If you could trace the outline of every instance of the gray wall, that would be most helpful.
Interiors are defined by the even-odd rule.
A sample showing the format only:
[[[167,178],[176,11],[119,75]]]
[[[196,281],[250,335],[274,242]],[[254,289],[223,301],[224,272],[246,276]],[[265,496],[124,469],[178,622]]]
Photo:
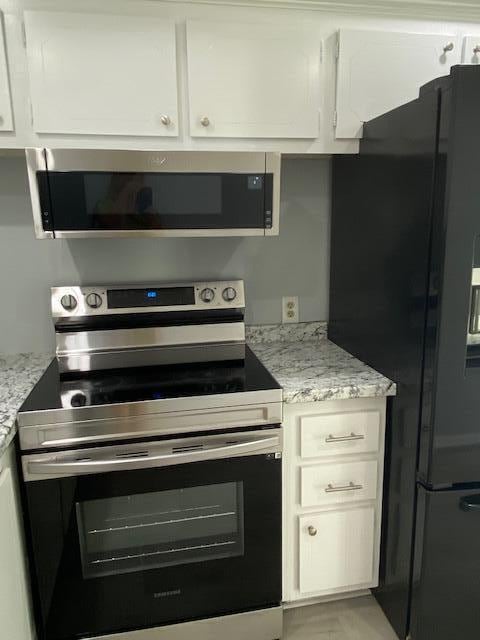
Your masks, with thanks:
[[[284,159],[283,164],[280,236],[272,238],[162,239],[110,239],[38,241],[34,238],[24,159],[17,157],[1,157],[0,165],[0,352],[48,351],[53,348],[53,332],[49,312],[49,287],[54,285],[154,282],[198,279],[244,278],[246,287],[248,324],[281,323],[281,296],[298,294],[300,321],[327,320],[329,241],[330,182],[330,164],[328,158],[310,159]]]

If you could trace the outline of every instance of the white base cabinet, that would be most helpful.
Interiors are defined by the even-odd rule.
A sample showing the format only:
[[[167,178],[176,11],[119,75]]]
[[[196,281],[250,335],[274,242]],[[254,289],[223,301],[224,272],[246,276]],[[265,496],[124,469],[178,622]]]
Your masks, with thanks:
[[[330,597],[350,592],[360,592],[378,585],[386,398],[368,398],[299,404],[285,404],[284,410],[285,445],[284,460],[284,602],[289,603],[316,598]]]
[[[0,131],[10,132],[13,131],[13,120],[11,100],[9,75],[8,70],[6,54],[6,46],[4,28],[3,16],[0,12]]]
[[[0,631],[0,636],[6,640],[33,640],[34,636],[30,607],[29,590],[27,586],[27,577],[26,554],[23,541],[23,527],[18,495],[18,491],[15,464],[14,448],[12,444],[0,460]]]
[[[299,535],[299,592],[305,595],[341,588],[348,589],[353,585],[371,583],[373,578],[374,564],[375,520],[375,507],[367,505],[355,508],[332,510],[298,517]]]

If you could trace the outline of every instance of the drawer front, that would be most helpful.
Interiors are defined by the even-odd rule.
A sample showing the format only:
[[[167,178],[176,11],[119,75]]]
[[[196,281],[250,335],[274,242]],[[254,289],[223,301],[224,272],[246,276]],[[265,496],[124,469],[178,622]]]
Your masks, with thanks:
[[[380,411],[375,410],[308,416],[300,417],[300,454],[302,458],[307,459],[324,456],[340,455],[371,452],[379,451],[379,440],[381,417]]]
[[[375,500],[377,496],[377,460],[329,464],[301,467],[301,507],[319,506],[340,503],[348,503],[361,500]]]
[[[359,508],[330,511],[299,517],[299,591],[305,594],[361,585],[371,585],[374,575],[375,515],[375,509],[372,505]]]

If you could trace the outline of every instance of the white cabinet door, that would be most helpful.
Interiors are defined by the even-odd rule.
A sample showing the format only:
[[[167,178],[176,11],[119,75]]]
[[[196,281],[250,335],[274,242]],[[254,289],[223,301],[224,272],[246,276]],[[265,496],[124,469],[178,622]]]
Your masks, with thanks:
[[[40,133],[97,134],[153,136],[174,136],[178,134],[175,31],[175,22],[150,17],[28,11],[24,14],[34,130]]]
[[[24,573],[25,559],[18,528],[18,517],[13,480],[11,469],[7,466],[0,471],[0,615],[1,637],[10,640],[31,640],[31,629],[29,621],[29,615]]]
[[[338,64],[337,71],[336,138],[361,138],[363,123],[409,101],[418,97],[420,86],[437,77],[448,74],[451,66],[461,61],[460,40],[455,35],[422,34],[395,32],[348,30],[340,30],[339,35]]]
[[[190,129],[191,136],[271,138],[317,138],[319,126],[319,74],[321,50],[321,40],[315,31],[266,25],[188,21],[187,26]]]
[[[464,42],[462,60],[463,64],[480,64],[480,35],[475,36],[467,36],[464,38]]]
[[[3,19],[3,15],[0,11],[0,131],[13,131],[13,121],[11,101],[9,78],[6,55],[6,46]]]
[[[299,590],[303,595],[335,589],[369,585],[372,581],[374,570],[375,509],[372,505],[358,508],[323,512],[299,517]]]

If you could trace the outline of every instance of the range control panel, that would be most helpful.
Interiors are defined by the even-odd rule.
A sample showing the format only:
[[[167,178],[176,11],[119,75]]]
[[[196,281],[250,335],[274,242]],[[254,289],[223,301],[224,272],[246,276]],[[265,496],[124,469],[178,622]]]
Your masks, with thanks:
[[[214,281],[190,283],[149,285],[101,286],[69,286],[52,288],[51,293],[52,314],[53,318],[154,312],[190,311],[212,309],[245,308],[244,281]]]

